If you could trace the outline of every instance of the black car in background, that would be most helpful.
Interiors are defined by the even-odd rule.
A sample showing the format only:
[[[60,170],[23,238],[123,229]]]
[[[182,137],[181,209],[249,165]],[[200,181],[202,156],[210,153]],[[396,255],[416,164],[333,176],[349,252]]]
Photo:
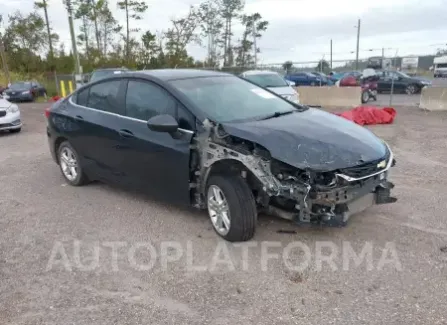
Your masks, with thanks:
[[[394,202],[389,190],[394,186],[388,180],[388,170],[394,163],[393,155],[388,145],[368,130],[334,114],[293,103],[270,91],[233,75],[218,72],[195,70],[152,70],[114,75],[88,84],[53,105],[45,114],[48,119],[47,130],[50,151],[67,182],[75,187],[96,179],[140,190],[173,203],[185,204],[206,210],[216,232],[228,241],[243,241],[251,239],[255,232],[258,212],[264,212],[297,222],[336,225],[345,225],[350,215],[371,205]]]
[[[10,101],[14,101],[18,102],[23,101],[33,101],[37,98],[41,96],[46,97],[47,92],[45,87],[39,83],[35,81],[19,81],[11,84],[4,92],[4,98]]]
[[[423,87],[431,85],[431,82],[412,77],[402,72],[398,71],[378,71],[379,80],[378,81],[378,92],[390,92],[392,87],[394,93],[405,93],[409,95],[419,93]]]

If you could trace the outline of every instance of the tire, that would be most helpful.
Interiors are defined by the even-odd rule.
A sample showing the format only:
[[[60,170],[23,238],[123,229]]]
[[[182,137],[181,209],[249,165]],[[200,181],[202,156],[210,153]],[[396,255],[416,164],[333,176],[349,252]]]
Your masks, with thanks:
[[[255,200],[252,192],[245,180],[239,176],[233,175],[212,175],[207,183],[206,194],[206,199],[209,216],[214,229],[217,234],[226,240],[232,242],[241,242],[250,240],[254,236],[257,223],[257,212]],[[223,194],[223,198],[226,203],[228,213],[229,225],[225,232],[220,231],[213,220],[213,209],[211,197],[214,196],[216,188]],[[220,224],[224,225],[223,220]]]
[[[17,133],[21,132],[21,128],[17,128],[19,129],[14,129],[8,131],[11,133]]]
[[[409,95],[413,95],[413,94],[417,93],[418,89],[417,85],[411,84],[409,85],[405,88],[405,93]]]
[[[81,186],[89,182],[87,177],[83,171],[82,167],[80,163],[79,156],[76,151],[71,145],[68,141],[63,141],[60,145],[57,152],[57,156],[60,168],[63,176],[67,183],[73,186]],[[71,165],[75,168],[76,172],[76,176],[70,177],[67,176],[67,172],[64,171],[66,165],[69,170],[69,165]],[[65,154],[67,153],[71,161],[63,163],[66,160]],[[73,174],[72,169],[68,173]]]
[[[363,103],[367,103],[369,100],[369,95],[368,91],[363,91],[361,95],[361,102]]]

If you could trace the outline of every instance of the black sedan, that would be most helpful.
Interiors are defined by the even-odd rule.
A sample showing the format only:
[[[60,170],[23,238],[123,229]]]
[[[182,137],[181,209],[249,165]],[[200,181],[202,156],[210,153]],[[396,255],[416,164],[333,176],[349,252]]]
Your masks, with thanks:
[[[403,72],[397,71],[379,71],[378,74],[380,78],[378,82],[378,92],[390,92],[392,88],[394,93],[405,93],[410,95],[415,94],[420,92],[423,87],[432,85],[429,81],[423,80],[409,76]]]
[[[55,104],[44,112],[48,119],[47,130],[50,151],[67,182],[76,187],[95,180],[110,182],[142,191],[175,204],[185,204],[207,210],[215,231],[228,241],[246,241],[254,236],[258,212],[265,212],[300,223],[309,223],[344,226],[350,215],[374,204],[390,203],[397,200],[389,195],[393,184],[388,181],[388,171],[395,162],[389,146],[368,130],[336,115],[290,102],[272,92],[235,76],[219,72],[188,70],[151,70],[114,75],[86,85]]]
[[[19,82],[15,82],[10,85],[4,92],[4,97],[10,101],[17,101],[15,102],[24,101],[34,101],[37,97],[42,96],[46,96],[46,88],[37,82],[33,81],[21,81]]]

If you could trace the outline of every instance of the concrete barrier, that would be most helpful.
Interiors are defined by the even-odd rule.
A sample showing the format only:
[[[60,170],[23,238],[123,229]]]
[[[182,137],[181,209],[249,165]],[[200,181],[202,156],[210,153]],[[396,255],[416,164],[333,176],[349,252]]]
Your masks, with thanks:
[[[421,92],[420,102],[419,107],[431,111],[447,111],[447,87],[424,87]]]
[[[298,93],[300,98],[300,103],[305,105],[316,106],[320,106],[322,107],[327,106],[356,107],[361,105],[361,87],[339,87],[333,86],[319,87],[301,86],[295,88]]]

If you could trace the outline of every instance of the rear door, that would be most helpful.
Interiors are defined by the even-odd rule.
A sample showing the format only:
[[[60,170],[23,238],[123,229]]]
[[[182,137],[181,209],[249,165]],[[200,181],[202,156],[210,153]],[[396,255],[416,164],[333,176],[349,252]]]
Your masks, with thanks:
[[[87,167],[101,178],[113,181],[121,181],[123,174],[119,171],[120,157],[117,157],[116,147],[121,138],[119,132],[120,124],[124,114],[124,105],[123,101],[124,87],[125,83],[120,79],[113,79],[97,83],[84,89],[77,96],[78,105],[83,107],[82,112],[78,112],[75,117],[78,124],[82,129],[82,136],[76,141],[82,150]]]
[[[151,194],[173,202],[190,204],[189,192],[190,170],[190,146],[195,126],[195,117],[175,99],[172,95],[159,85],[142,79],[129,79],[125,98],[126,118],[122,125],[121,131],[127,133],[128,137],[123,140],[117,150],[126,158],[122,163],[122,168],[135,186]],[[178,137],[170,134],[151,131],[147,126],[147,121],[152,117],[161,114],[168,114],[176,118],[179,124],[180,130]]]

